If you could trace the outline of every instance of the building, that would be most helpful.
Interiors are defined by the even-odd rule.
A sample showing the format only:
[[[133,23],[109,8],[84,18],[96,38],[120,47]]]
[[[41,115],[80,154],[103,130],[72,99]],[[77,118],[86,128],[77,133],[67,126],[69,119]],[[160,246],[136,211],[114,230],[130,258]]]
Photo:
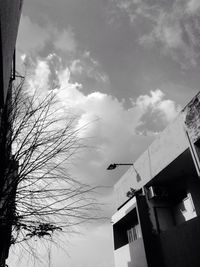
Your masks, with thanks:
[[[199,253],[200,243],[200,92],[191,101],[180,113],[176,119],[166,128],[148,148],[135,162],[114,186],[117,207],[117,211],[112,217],[115,266],[118,267],[186,267],[196,267],[200,266],[200,257]]]
[[[8,218],[13,217],[14,210],[15,192],[16,188],[9,186],[12,184],[13,176],[11,175],[6,175],[8,167],[13,169],[10,171],[14,176],[17,171],[17,163],[12,161],[11,150],[6,141],[10,132],[10,126],[7,119],[7,113],[6,102],[9,101],[9,97],[11,93],[12,85],[12,81],[15,76],[15,48],[20,17],[21,16],[22,4],[23,0],[0,0],[0,152],[1,150],[0,157],[0,239],[0,266],[5,266],[5,261],[8,256],[9,249],[11,242],[12,220]],[[7,192],[5,197],[5,191]]]
[[[21,12],[22,8],[23,0],[0,0],[0,108],[2,109],[5,103],[7,95],[10,80],[12,77],[12,71],[15,66],[15,47],[18,29]]]

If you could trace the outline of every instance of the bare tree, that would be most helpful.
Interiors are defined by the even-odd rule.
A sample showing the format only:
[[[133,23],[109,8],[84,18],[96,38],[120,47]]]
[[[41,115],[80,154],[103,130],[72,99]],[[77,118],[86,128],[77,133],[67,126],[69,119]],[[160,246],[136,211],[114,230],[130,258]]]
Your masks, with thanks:
[[[20,243],[28,240],[33,237],[44,238],[51,236],[54,231],[69,228],[86,221],[97,218],[97,208],[95,200],[92,193],[94,189],[71,176],[68,172],[71,162],[71,158],[84,147],[83,141],[79,134],[81,130],[76,127],[76,118],[66,109],[59,107],[60,103],[56,100],[56,95],[53,90],[42,96],[34,92],[30,93],[27,89],[25,79],[21,77],[16,84],[12,85],[12,92],[7,103],[6,118],[8,130],[6,136],[6,146],[10,149],[12,157],[5,164],[4,178],[2,182],[2,187],[0,206],[2,214],[6,214],[5,219],[8,224],[8,220],[12,226],[12,243]]]

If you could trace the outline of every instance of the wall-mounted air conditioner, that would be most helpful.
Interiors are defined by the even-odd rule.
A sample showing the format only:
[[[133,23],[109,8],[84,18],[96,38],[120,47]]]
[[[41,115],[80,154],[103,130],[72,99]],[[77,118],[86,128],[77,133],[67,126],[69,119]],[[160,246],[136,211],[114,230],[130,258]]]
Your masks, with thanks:
[[[160,186],[152,186],[148,188],[148,199],[161,198],[165,198],[169,196],[167,188]]]

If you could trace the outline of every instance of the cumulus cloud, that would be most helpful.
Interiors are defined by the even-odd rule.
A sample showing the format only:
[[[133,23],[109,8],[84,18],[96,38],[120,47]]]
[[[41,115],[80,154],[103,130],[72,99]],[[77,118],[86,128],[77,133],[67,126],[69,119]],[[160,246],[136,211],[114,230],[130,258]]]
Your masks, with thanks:
[[[161,119],[166,125],[173,120],[176,115],[180,111],[180,107],[173,100],[165,99],[165,95],[161,90],[157,89],[145,95],[141,95],[136,99],[132,99],[132,105],[128,110],[124,107],[123,102],[112,96],[98,91],[87,94],[82,93],[82,84],[71,81],[71,69],[69,65],[56,71],[58,81],[57,94],[60,100],[64,104],[80,116],[78,122],[80,126],[88,124],[92,121],[97,121],[90,127],[88,127],[88,133],[84,132],[85,135],[99,134],[101,136],[101,140],[109,139],[110,144],[120,140],[122,136],[127,137],[135,134],[135,130],[139,124],[140,125],[142,116],[150,109],[154,112],[157,112]],[[29,82],[32,87],[37,86],[48,88],[50,76],[49,59],[47,60],[38,60],[35,68],[34,75],[29,80]]]
[[[177,115],[181,108],[179,107],[181,106],[176,106],[175,102],[171,100],[167,99],[164,99],[164,94],[161,90],[157,89],[154,91],[150,91],[150,95],[140,95],[136,101],[136,105],[140,107],[141,107],[141,109],[145,111],[150,108],[153,110],[151,111],[156,111],[161,112],[163,116],[162,117],[168,122],[172,121]]]
[[[130,108],[125,108],[124,103],[111,95],[97,91],[85,94],[83,92],[82,84],[72,81],[71,77],[72,73],[72,68],[70,62],[68,66],[62,67],[61,61],[54,72],[57,77],[57,86],[54,91],[63,108],[69,111],[77,116],[77,128],[83,127],[83,131],[80,132],[80,137],[85,139],[87,149],[79,153],[71,168],[72,175],[91,185],[95,185],[112,186],[118,178],[115,172],[109,173],[106,169],[108,165],[113,162],[133,162],[148,145],[154,139],[155,133],[161,130],[177,115],[179,108],[172,100],[166,99],[164,93],[160,89],[155,90],[131,100],[132,104]],[[79,236],[71,239],[76,243],[76,248],[69,251],[71,257],[80,256],[69,266],[82,266],[82,261],[86,267],[95,266],[99,267],[106,266],[113,267],[113,261],[110,257],[112,246],[112,239],[110,226],[101,222],[91,227],[89,232],[84,227],[86,236]],[[51,83],[51,65],[54,62],[56,55],[51,53],[46,59],[38,60],[33,67],[32,75],[27,77],[27,81],[32,91],[39,86],[41,92],[46,93]],[[104,215],[110,217],[113,212],[113,199],[111,187],[106,189],[102,189],[102,193],[99,198],[100,203],[108,203],[103,208]],[[59,261],[62,257],[54,256],[55,266],[62,266],[63,262]],[[89,253],[93,255],[92,260],[89,254],[82,249],[87,246]],[[101,254],[96,252],[103,248],[104,262]],[[158,123],[152,125],[153,118],[157,119]],[[118,173],[119,177],[125,169],[121,168]],[[147,114],[153,114],[149,118]],[[62,59],[58,58],[59,62]],[[67,259],[68,263],[71,261]]]
[[[139,96],[136,102],[137,105],[144,111],[140,120],[140,124],[137,128],[138,132],[141,132],[146,134],[149,132],[155,132],[155,133],[160,131],[170,122],[175,118],[181,109],[181,107],[175,104],[175,102],[171,100],[163,98],[165,97],[165,96],[163,92],[158,89],[154,91],[150,91],[150,95],[143,95]]]
[[[134,1],[130,0],[114,0],[118,8],[127,14],[134,27],[135,21],[140,18],[145,19],[149,29],[147,32],[140,32],[139,44],[151,46],[156,43],[160,44],[161,51],[165,54],[170,56],[181,65],[182,68],[187,68],[195,66],[199,57],[200,41],[200,18],[199,14],[200,2],[197,0],[192,0],[188,1],[184,0],[166,1],[164,4],[163,0],[159,2],[155,0],[151,2],[143,0]]]
[[[71,113],[77,116],[77,128],[81,128],[80,137],[85,138],[88,149],[81,153],[74,164],[73,171],[75,176],[80,177],[87,182],[95,184],[103,184],[112,185],[115,179],[114,175],[111,179],[106,172],[102,174],[102,170],[106,169],[108,163],[115,161],[134,161],[154,138],[157,132],[159,132],[169,123],[174,119],[180,109],[172,100],[166,99],[164,93],[158,89],[150,92],[149,94],[141,95],[136,99],[132,99],[132,104],[130,108],[125,108],[124,103],[111,95],[97,91],[91,93],[83,94],[83,85],[77,82],[71,81],[71,71],[70,65],[56,70],[57,80],[57,87],[55,91],[60,102],[65,109],[70,109]],[[33,76],[29,80],[31,87],[40,86],[43,93],[51,82],[50,67],[50,58],[37,62]]]
[[[54,75],[54,81],[51,81],[53,87],[55,87],[57,83],[57,78],[54,70],[59,68],[62,64],[59,56],[62,56],[68,62],[71,79],[88,86],[90,91],[95,84],[105,89],[109,83],[109,78],[102,69],[102,67],[91,55],[89,51],[82,50],[75,37],[75,33],[70,26],[60,29],[54,27],[54,26],[46,24],[40,25],[32,20],[27,16],[22,16],[19,31],[17,46],[18,51],[17,56],[17,62],[21,62],[26,68],[32,67],[29,65],[35,65],[38,59],[44,58],[51,47],[55,51],[48,55],[47,59],[49,60],[49,67],[51,70],[51,76]],[[18,63],[18,70],[23,71],[22,66]]]

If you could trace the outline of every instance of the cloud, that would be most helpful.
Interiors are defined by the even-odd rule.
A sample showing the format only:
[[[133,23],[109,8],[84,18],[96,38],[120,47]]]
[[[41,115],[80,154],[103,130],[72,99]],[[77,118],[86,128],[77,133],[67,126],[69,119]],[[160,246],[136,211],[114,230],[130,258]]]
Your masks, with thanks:
[[[85,85],[89,88],[88,91],[92,91],[94,86],[98,84],[98,88],[102,87],[105,91],[109,84],[109,79],[103,70],[101,65],[92,57],[89,51],[86,51],[79,46],[75,36],[75,34],[70,26],[62,29],[58,29],[53,26],[46,24],[40,25],[32,20],[27,16],[22,16],[19,29],[17,61],[18,63],[18,71],[25,72],[19,62],[23,64],[25,68],[32,68],[32,65],[36,65],[38,60],[42,60],[47,57],[49,58],[51,73],[54,77],[54,81],[51,81],[54,88],[57,83],[57,78],[55,73],[55,69],[59,69],[63,62],[67,61],[69,66],[70,76],[71,79]],[[50,48],[53,52],[47,56],[49,50]],[[64,59],[61,63],[60,56]]]
[[[35,68],[32,74],[28,80],[27,81],[28,87],[27,87],[30,92],[32,91],[33,92],[36,90],[42,92],[47,92],[47,91],[49,88],[49,83],[50,69],[47,61],[43,60],[37,60]]]
[[[20,22],[18,38],[17,45],[19,51],[23,54],[34,54],[34,56],[39,52],[41,52],[48,45],[53,45],[57,51],[61,51],[68,54],[76,52],[77,48],[77,43],[75,39],[75,35],[70,26],[68,28],[58,29],[50,25],[39,25],[38,23],[34,22],[27,16],[22,15]]]
[[[32,22],[30,18],[27,16],[22,15],[21,17],[18,36],[17,45],[18,49],[23,53],[27,53],[34,52],[34,53],[44,48],[44,47],[46,43],[49,39],[50,38],[50,34],[49,30],[42,27],[36,23]]]
[[[151,91],[147,94],[140,95],[135,99],[131,99],[131,105],[128,109],[124,106],[124,102],[108,94],[97,91],[89,93],[85,93],[83,85],[71,79],[70,62],[68,66],[62,67],[62,63],[55,71],[57,82],[56,88],[54,91],[63,109],[76,116],[76,128],[81,130],[79,133],[79,137],[84,139],[87,149],[80,151],[72,161],[71,169],[73,177],[79,178],[83,181],[92,185],[112,186],[117,181],[118,177],[115,172],[109,173],[105,170],[111,162],[134,162],[153,140],[158,132],[162,131],[175,117],[181,108],[173,101],[165,98],[164,93],[158,89]],[[50,56],[43,60],[37,60],[31,76],[27,77],[27,82],[32,90],[39,87],[40,92],[43,94],[50,88],[52,75],[51,64],[55,58],[55,56]],[[110,191],[103,190],[104,194],[104,200],[107,199],[111,203],[109,199]],[[109,205],[106,209],[107,214],[113,209]],[[123,173],[124,169],[120,168],[119,174]]]
[[[150,95],[142,95],[137,98],[136,103],[137,106],[141,107],[141,109],[145,111],[150,108],[154,111],[160,112],[162,113],[162,117],[169,123],[170,122],[177,116],[178,112],[180,112],[180,106],[176,106],[175,102],[171,100],[167,99],[164,99],[164,94],[161,90],[157,89],[154,91],[150,91]]]
[[[137,25],[137,20],[141,19],[149,26],[145,32],[140,31],[139,43],[145,46],[149,46],[153,47],[153,44],[158,44],[161,50],[165,55],[169,55],[180,64],[182,68],[188,68],[193,67],[196,65],[199,58],[200,40],[200,18],[199,14],[200,2],[197,0],[192,0],[188,1],[184,0],[166,1],[166,4],[162,1],[151,1],[140,0],[136,1],[128,0],[116,0],[116,4],[120,10],[126,13],[129,18],[132,25]]]
[[[70,27],[67,28],[69,29],[64,29],[61,33],[57,33],[53,43],[54,43],[55,48],[62,51],[63,52],[67,52],[67,53],[71,52],[72,53],[76,51],[77,47],[77,42],[76,42],[74,33]]]
[[[198,0],[190,0],[189,2],[188,0],[187,7],[187,11],[191,13],[195,13],[199,12],[200,5],[200,1]]]
[[[58,82],[57,94],[63,105],[70,109],[72,113],[77,115],[77,128],[81,128],[80,137],[85,138],[88,149],[80,153],[74,164],[73,170],[74,176],[79,177],[85,181],[93,184],[108,185],[112,185],[116,177],[108,178],[111,175],[101,170],[106,170],[108,163],[115,161],[134,161],[154,138],[156,133],[162,130],[166,125],[172,121],[177,114],[180,108],[171,100],[165,98],[164,93],[159,90],[151,91],[149,95],[142,95],[132,101],[132,106],[128,109],[125,108],[123,102],[112,96],[98,91],[86,94],[83,94],[84,90],[81,84],[76,82],[72,82],[70,68],[67,67],[57,72],[59,83]],[[157,123],[151,123],[156,117]],[[146,116],[151,113],[151,117]]]
[[[89,52],[85,52],[81,54],[79,58],[76,58],[72,60],[70,66],[70,70],[71,76],[73,76],[75,80],[79,79],[81,83],[86,84],[93,83],[91,84],[98,83],[102,86],[104,85],[108,85],[110,81],[109,82],[109,78],[106,74],[102,69],[101,65],[91,56]]]
[[[79,165],[75,173],[79,176],[92,177],[94,182],[100,180],[99,174],[95,174],[98,169],[105,168],[106,164],[114,160],[126,160],[133,159],[138,156],[141,152],[154,137],[154,134],[162,130],[166,125],[172,121],[181,108],[175,104],[172,100],[166,99],[164,93],[160,90],[150,91],[151,94],[141,95],[136,99],[132,99],[132,106],[128,109],[125,108],[123,102],[112,96],[98,91],[86,94],[83,93],[83,85],[77,82],[71,81],[71,70],[69,65],[65,67],[57,70],[57,95],[62,105],[71,110],[71,112],[77,116],[77,128],[83,128],[80,134],[80,138],[86,138],[88,145],[93,148],[85,151],[84,161],[80,156]],[[32,87],[39,86],[43,92],[50,85],[50,64],[49,59],[45,61],[38,61],[33,74],[32,78],[29,79],[29,83]],[[152,121],[156,118],[158,123],[152,126]],[[137,131],[142,128],[147,136],[142,135],[142,132]],[[147,114],[152,114],[152,117],[147,117]],[[84,162],[87,157],[87,164]]]
[[[133,162],[155,137],[155,133],[162,130],[177,114],[179,107],[171,99],[166,99],[164,93],[158,89],[139,96],[135,99],[132,99],[132,104],[130,108],[125,108],[124,103],[111,95],[101,92],[97,90],[91,93],[83,94],[83,85],[71,79],[72,72],[71,63],[64,67],[59,57],[54,54],[50,54],[45,60],[38,59],[33,67],[32,74],[27,77],[27,82],[32,90],[36,87],[40,87],[40,92],[45,93],[50,87],[52,75],[51,64],[55,64],[56,68],[54,73],[57,77],[57,86],[54,91],[64,109],[72,113],[77,115],[77,128],[84,127],[80,133],[80,137],[85,139],[87,149],[80,152],[70,166],[72,176],[77,178],[92,185],[98,185],[107,186],[107,188],[102,188],[98,198],[100,203],[106,204],[103,208],[103,215],[110,217],[113,212],[113,193],[111,187],[121,175],[124,169],[120,169],[117,176],[115,171],[111,173],[105,170],[109,163],[116,162]],[[72,267],[84,266],[91,267],[114,267],[112,256],[112,242],[111,229],[110,225],[98,221],[95,225],[83,229],[85,235],[70,238],[76,247],[71,249],[65,240],[63,243],[73,260],[70,263],[70,258],[61,255],[59,251],[52,248],[52,259],[54,266],[64,266],[63,259]],[[59,67],[54,63],[55,57],[60,63]],[[158,123],[152,125],[153,118],[157,119]],[[43,258],[48,258],[49,255],[45,254]],[[149,118],[148,114],[153,114]],[[87,251],[83,249],[87,246]],[[98,253],[101,249],[102,253]],[[79,257],[75,257],[78,253]],[[93,257],[90,256],[92,252]]]
[[[143,95],[139,96],[136,102],[139,107],[144,111],[140,121],[141,121],[139,126],[137,128],[138,132],[144,133],[147,134],[148,132],[152,132],[156,133],[156,131],[160,131],[177,116],[178,113],[180,112],[181,108],[180,106],[176,105],[174,101],[168,99],[164,99],[164,93],[160,90],[158,89],[154,91],[150,91],[150,95]]]
[[[128,109],[124,106],[124,102],[110,95],[97,90],[90,93],[86,93],[81,83],[71,80],[71,65],[69,62],[69,66],[62,67],[62,64],[55,70],[54,75],[56,75],[57,82],[56,89],[54,89],[61,106],[67,111],[76,116],[76,128],[81,130],[79,134],[79,138],[84,138],[87,148],[79,153],[73,161],[71,168],[74,177],[80,177],[81,180],[92,185],[103,185],[112,186],[117,179],[116,174],[106,172],[107,165],[113,162],[134,162],[153,140],[158,132],[162,131],[175,117],[181,108],[173,101],[165,98],[164,93],[158,89],[151,91],[147,94],[140,95],[135,99],[131,99],[131,105]],[[51,64],[55,58],[55,56],[50,56],[43,60],[38,60],[32,72],[32,76],[28,77],[29,88],[39,87],[41,93],[45,93],[50,88],[52,75]]]
[[[80,59],[77,59],[73,60],[70,66],[70,69],[71,73],[76,74],[82,74],[83,70],[82,63]]]
[[[169,21],[169,18],[164,14],[162,14],[159,19],[159,23],[158,24],[156,28],[155,26],[154,33],[155,37],[163,43],[167,48],[171,49],[183,46],[182,31],[181,27],[178,21]]]
[[[116,162],[134,162],[153,140],[158,132],[162,131],[168,123],[172,121],[179,111],[180,107],[170,99],[166,99],[164,93],[159,89],[152,91],[148,94],[140,95],[135,99],[131,99],[131,107],[125,108],[123,100],[121,101],[110,95],[97,90],[90,93],[86,93],[81,83],[71,80],[71,64],[62,68],[62,62],[54,72],[57,82],[55,92],[59,100],[61,106],[72,114],[77,117],[76,122],[76,128],[82,128],[79,134],[80,138],[84,138],[87,149],[80,152],[72,162],[71,169],[73,176],[79,178],[83,181],[92,185],[102,185],[111,186],[116,182],[117,178],[114,172],[110,173],[105,171],[109,163]],[[51,63],[55,66],[54,62],[56,55],[52,55],[42,60],[37,60],[31,75],[27,79],[30,89],[38,88],[43,95],[49,89],[51,89],[52,79]],[[109,206],[105,209],[109,212],[113,208]],[[124,169],[122,167],[119,172],[123,173]],[[109,192],[103,191],[108,196]]]

